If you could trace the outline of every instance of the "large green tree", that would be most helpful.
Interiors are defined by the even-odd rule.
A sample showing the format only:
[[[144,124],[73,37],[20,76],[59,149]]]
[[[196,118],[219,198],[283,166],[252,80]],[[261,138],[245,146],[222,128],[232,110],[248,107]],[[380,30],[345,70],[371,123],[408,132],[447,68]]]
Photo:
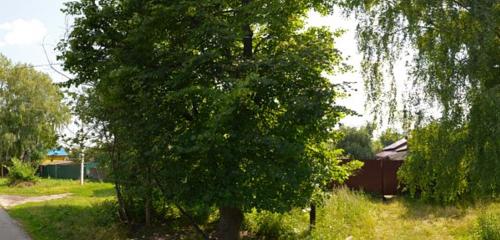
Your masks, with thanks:
[[[483,196],[497,196],[500,191],[500,118],[499,114],[500,84],[499,78],[500,68],[500,3],[496,0],[471,1],[467,0],[389,0],[379,1],[342,0],[338,2],[348,11],[354,13],[359,21],[358,29],[359,47],[363,55],[363,69],[370,100],[377,102],[384,97],[384,86],[394,86],[393,68],[396,61],[401,60],[400,56],[408,55],[411,60],[409,75],[413,84],[406,102],[406,116],[421,124],[427,122],[423,117],[429,112],[423,107],[423,103],[437,103],[441,110],[438,127],[429,127],[437,131],[422,129],[422,134],[414,142],[425,146],[410,147],[411,155],[404,170],[405,179],[416,179],[418,175],[425,175],[425,181],[407,181],[403,183],[413,189],[430,193],[423,194],[439,201],[452,202],[466,195]],[[446,176],[453,171],[460,171],[457,175],[464,176],[451,184]],[[440,152],[440,158],[419,151]],[[465,141],[456,141],[454,137],[466,134]],[[430,186],[444,188],[449,187],[444,191],[437,191]],[[433,137],[425,137],[431,132],[440,135]]]
[[[405,136],[396,130],[391,128],[389,128],[385,130],[379,135],[378,140],[381,145],[381,147],[385,147],[403,138]]]
[[[341,132],[342,136],[338,141],[339,142],[335,145],[339,148],[344,150],[344,155],[354,159],[361,160],[369,160],[374,159],[376,150],[372,140],[374,128],[374,125],[370,124],[367,124],[358,128],[352,127],[341,127],[339,131]]]
[[[59,89],[51,80],[48,75],[37,71],[28,65],[22,64],[14,64],[2,55],[0,55],[0,158],[4,164],[12,158],[19,158],[23,160],[38,160],[46,154],[47,149],[56,145],[57,135],[58,129],[67,121],[69,116],[67,107],[62,103],[63,96]]]
[[[87,86],[87,100],[92,109],[93,117],[106,125],[106,130],[113,134],[114,144],[119,148],[120,159],[113,167],[119,186],[117,193],[124,195],[123,204],[143,203],[147,220],[158,193],[169,202],[188,207],[198,206],[219,208],[219,237],[226,239],[237,239],[244,212],[254,208],[261,210],[284,211],[296,206],[304,206],[309,202],[314,191],[334,179],[343,181],[349,173],[349,166],[340,166],[335,153],[327,142],[334,137],[333,129],[346,110],[334,104],[339,93],[334,85],[323,75],[341,70],[341,56],[334,47],[333,38],[339,34],[324,28],[307,28],[303,23],[309,9],[325,12],[330,7],[327,1],[229,0],[183,1],[108,0],[104,1],[84,0],[67,4],[66,12],[76,17],[74,26],[69,36],[60,46],[65,68],[76,75],[67,85]]]

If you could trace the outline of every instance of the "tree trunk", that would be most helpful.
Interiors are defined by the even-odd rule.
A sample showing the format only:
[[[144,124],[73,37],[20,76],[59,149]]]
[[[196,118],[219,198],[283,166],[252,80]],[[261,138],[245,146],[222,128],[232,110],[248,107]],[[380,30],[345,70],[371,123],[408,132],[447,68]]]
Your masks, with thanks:
[[[243,212],[239,208],[229,207],[221,207],[219,210],[220,218],[217,227],[217,239],[224,240],[236,240],[240,239],[240,228],[244,218]]]
[[[146,189],[147,188],[145,199],[145,225],[146,227],[150,227],[151,225],[151,211],[152,193],[151,186],[152,186],[150,177],[151,175],[151,171],[149,166],[147,169],[147,174],[146,179],[148,187],[147,185]]]
[[[118,204],[118,210],[119,216],[121,221],[128,223],[129,222],[128,215],[123,197],[121,193],[121,189],[120,184],[117,177],[118,169],[116,159],[116,157],[120,158],[119,154],[115,155],[116,138],[112,146],[111,153],[111,164],[112,170],[114,174],[113,178],[114,182],[115,188]]]
[[[145,204],[145,225],[146,227],[150,227],[151,225],[151,199],[149,195],[149,193],[146,197]]]
[[[243,56],[246,58],[252,58],[253,52],[253,32],[249,23],[244,23],[242,27],[244,33],[243,42],[244,47],[243,50]],[[249,4],[251,0],[242,0],[242,5],[245,6]],[[245,14],[244,17],[246,19],[248,18],[248,14]]]

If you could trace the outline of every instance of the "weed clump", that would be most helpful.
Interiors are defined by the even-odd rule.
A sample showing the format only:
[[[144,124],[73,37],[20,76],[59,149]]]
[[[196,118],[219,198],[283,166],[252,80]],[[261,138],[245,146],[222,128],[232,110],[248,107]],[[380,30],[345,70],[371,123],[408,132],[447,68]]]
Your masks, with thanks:
[[[19,186],[23,187],[30,186],[34,185],[37,181],[37,177],[35,176],[36,170],[31,164],[32,163],[22,161],[16,158],[14,158],[10,161],[12,161],[12,166],[8,167],[9,172],[8,177],[8,185],[12,187],[13,186]]]

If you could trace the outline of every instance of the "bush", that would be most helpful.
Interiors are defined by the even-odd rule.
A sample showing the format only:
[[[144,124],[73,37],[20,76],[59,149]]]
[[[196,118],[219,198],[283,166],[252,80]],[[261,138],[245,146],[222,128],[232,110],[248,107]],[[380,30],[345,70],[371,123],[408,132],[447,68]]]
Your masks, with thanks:
[[[89,210],[92,216],[94,222],[96,226],[106,227],[110,227],[119,223],[118,207],[118,203],[114,200],[104,200],[104,201],[91,204],[91,210]]]
[[[495,211],[497,212],[485,212],[481,214],[478,218],[476,226],[475,233],[477,238],[483,240],[500,240],[500,211]]]
[[[28,162],[24,162],[16,158],[14,158],[10,161],[12,161],[12,166],[8,168],[9,172],[8,179],[8,184],[11,186],[17,185],[21,183],[32,183],[36,182],[37,179],[35,175],[36,171],[36,169]]]
[[[254,210],[245,215],[245,220],[243,229],[250,234],[244,239],[257,239],[261,240],[270,239],[304,239],[307,233],[309,217],[308,213],[303,211],[300,209],[294,209],[287,213],[279,214],[281,213],[274,213],[266,211],[258,211]]]

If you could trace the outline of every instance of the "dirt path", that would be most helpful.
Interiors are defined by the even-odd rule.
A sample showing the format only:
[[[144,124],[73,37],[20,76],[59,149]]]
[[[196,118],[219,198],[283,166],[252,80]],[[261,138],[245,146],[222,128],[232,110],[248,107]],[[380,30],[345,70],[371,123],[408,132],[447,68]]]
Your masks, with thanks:
[[[66,193],[62,194],[50,195],[42,196],[30,197],[30,196],[8,195],[0,195],[0,204],[3,208],[7,208],[26,203],[31,202],[38,202],[50,200],[63,198],[68,196],[72,194],[69,193]]]

